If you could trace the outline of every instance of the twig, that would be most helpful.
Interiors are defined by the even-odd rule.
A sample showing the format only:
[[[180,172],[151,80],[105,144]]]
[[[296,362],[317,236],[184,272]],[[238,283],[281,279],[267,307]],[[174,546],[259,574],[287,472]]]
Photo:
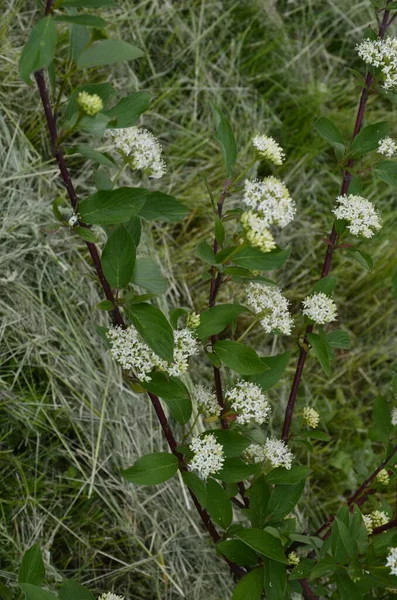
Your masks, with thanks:
[[[299,356],[289,398],[285,413],[282,434],[282,439],[288,442],[292,419],[298,391],[302,376],[308,352],[304,349],[308,344],[307,334],[310,334],[313,330],[313,326],[311,323],[307,328]],[[362,90],[353,133],[352,139],[354,139],[361,129],[362,126],[370,89],[373,83],[373,77],[369,72],[365,80],[365,84]],[[326,277],[330,271],[333,255],[337,245],[338,237],[334,221],[331,233],[328,239],[326,252],[321,274],[320,279]],[[350,170],[354,164],[354,160],[350,159],[345,170],[341,190],[341,195],[346,195],[348,191],[352,177]],[[381,40],[385,35],[388,25],[389,11],[385,10],[379,30],[378,36]]]
[[[393,528],[397,528],[397,519],[394,519],[387,523],[378,527],[374,528],[371,535],[377,535]]]

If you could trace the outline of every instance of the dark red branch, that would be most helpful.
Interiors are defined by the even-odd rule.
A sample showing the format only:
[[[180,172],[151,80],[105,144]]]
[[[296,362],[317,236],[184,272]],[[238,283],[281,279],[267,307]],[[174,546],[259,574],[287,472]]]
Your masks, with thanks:
[[[393,528],[397,528],[397,519],[395,519],[381,526],[374,528],[371,535],[376,535],[391,529]]]
[[[318,598],[311,589],[310,587],[307,579],[301,579],[303,580],[299,580],[302,590],[304,599],[307,600],[318,600]]]

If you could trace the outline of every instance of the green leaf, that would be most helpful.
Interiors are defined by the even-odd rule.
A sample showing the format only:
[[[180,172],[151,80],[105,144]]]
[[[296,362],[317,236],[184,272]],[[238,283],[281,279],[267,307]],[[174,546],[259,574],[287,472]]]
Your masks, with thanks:
[[[354,259],[367,271],[371,271],[373,267],[373,262],[372,258],[369,254],[355,248],[347,248],[346,251],[347,255]]]
[[[222,156],[225,164],[226,171],[226,175],[228,178],[231,174],[232,169],[236,161],[237,155],[237,148],[236,143],[232,129],[228,120],[221,110],[214,104],[210,101],[209,103],[214,117],[216,130],[215,137],[220,144]]]
[[[250,375],[263,372],[266,368],[255,351],[251,348],[243,344],[237,342],[226,340],[217,341],[213,347],[213,350],[218,358],[227,366],[241,375]]]
[[[113,190],[100,190],[79,203],[79,213],[82,221],[91,224],[106,225],[123,223],[128,221],[132,216],[137,215],[143,206],[148,193],[146,189],[142,188],[123,187]]]
[[[127,230],[130,234],[134,241],[136,247],[138,247],[140,242],[142,228],[141,225],[141,221],[140,217],[136,217],[134,216],[130,218],[128,222],[126,222],[125,226]]]
[[[266,531],[254,528],[242,529],[236,534],[236,537],[245,543],[254,550],[259,553],[278,562],[288,564],[288,561],[285,556],[282,544],[279,538],[275,537]]]
[[[86,588],[81,585],[75,581],[71,579],[65,579],[59,592],[59,600],[95,600],[93,594]]]
[[[282,600],[286,597],[287,585],[287,572],[285,564],[266,558],[264,560],[264,585],[266,600]]]
[[[196,332],[199,338],[205,338],[220,333],[233,321],[241,314],[248,311],[247,308],[238,304],[224,304],[215,306],[200,314],[200,325],[196,328]]]
[[[251,440],[247,437],[236,431],[228,429],[220,429],[216,430],[212,430],[204,433],[203,435],[211,434],[215,437],[217,442],[221,444],[224,452],[225,458],[234,458],[240,456],[245,449],[251,444]]]
[[[157,355],[170,363],[173,359],[173,354],[174,342],[173,331],[169,323],[164,315],[158,308],[146,303],[139,303],[128,306],[127,315],[144,340]]]
[[[397,162],[389,160],[379,162],[374,168],[374,173],[383,181],[393,187],[397,187]]]
[[[146,92],[135,92],[122,99],[114,106],[110,109],[106,111],[106,115],[112,119],[116,119],[116,123],[111,125],[114,128],[124,128],[134,126],[141,114],[145,112],[148,108],[153,96]]]
[[[205,241],[202,241],[197,245],[196,250],[196,255],[202,260],[207,263],[211,265],[213,265],[217,264],[217,261],[214,254],[213,250],[209,244]]]
[[[293,485],[298,483],[309,476],[310,472],[310,468],[302,466],[295,466],[288,470],[283,467],[278,467],[271,470],[265,477],[267,483],[281,485]]]
[[[63,22],[88,27],[102,28],[106,27],[108,23],[103,19],[101,17],[88,14],[80,14],[78,15],[58,15],[54,17],[54,21],[59,22]]]
[[[98,168],[95,172],[94,177],[95,186],[98,191],[105,190],[112,190],[113,188],[113,183],[112,181],[107,174],[102,168]]]
[[[289,257],[291,250],[290,248],[286,250],[276,249],[270,252],[263,252],[257,248],[248,246],[237,251],[233,257],[233,263],[241,267],[253,270],[257,270],[266,271],[281,268]]]
[[[309,559],[301,559],[300,563],[295,567],[290,575],[289,580],[297,580],[310,577],[311,572],[314,565],[314,561]]]
[[[79,235],[83,240],[90,243],[94,243],[97,241],[97,237],[95,233],[91,230],[85,227],[82,227],[78,226],[80,227],[75,227],[73,230],[75,234]]]
[[[117,7],[117,3],[113,0],[62,0],[62,7],[67,7],[65,6],[80,8],[99,8],[104,6]]]
[[[322,576],[327,573],[332,574],[336,570],[337,566],[334,559],[330,555],[326,555],[314,566],[309,579],[313,580]]]
[[[266,519],[269,524],[278,522],[290,513],[291,513],[298,502],[305,486],[305,481],[301,481],[298,485],[286,485],[276,486],[270,498],[266,507]]]
[[[244,379],[252,382],[261,387],[264,392],[279,382],[289,362],[290,353],[287,351],[285,353],[271,357],[261,357],[261,362],[269,369],[258,375],[244,377]]]
[[[338,518],[336,518],[333,524],[331,538],[331,545],[333,557],[337,563],[347,562],[348,558],[353,558],[357,552],[357,547],[355,542],[350,535],[348,527]]]
[[[207,492],[205,483],[198,476],[193,473],[189,471],[182,471],[182,477],[186,486],[193,491],[199,502],[204,509],[206,505]]]
[[[309,333],[307,336],[310,344],[314,353],[318,359],[325,373],[330,376],[331,372],[330,361],[328,350],[328,345],[326,339],[317,334],[313,333]]]
[[[314,127],[319,134],[324,139],[334,148],[337,155],[339,157],[343,156],[344,150],[344,140],[342,135],[336,126],[328,119],[324,117],[320,117],[314,124]]]
[[[239,565],[251,567],[256,565],[258,561],[258,558],[256,553],[244,543],[238,540],[226,540],[218,543],[216,547],[222,554],[232,562]]]
[[[111,287],[120,289],[126,287],[132,278],[134,269],[136,254],[136,248],[131,236],[122,224],[112,232],[107,241],[101,255],[101,263],[104,274]]]
[[[225,460],[222,469],[217,472],[214,476],[215,478],[228,483],[236,483],[244,480],[255,474],[260,470],[260,466],[255,464],[247,464],[239,458],[229,458]]]
[[[347,349],[351,348],[351,341],[349,335],[345,331],[339,330],[335,330],[327,334],[327,342],[331,347],[336,348]]]
[[[265,480],[264,476],[262,475],[256,479],[248,489],[246,493],[250,500],[250,504],[247,513],[253,527],[262,529],[264,527],[266,515],[266,506],[270,497],[270,489]]]
[[[151,373],[151,381],[141,382],[142,387],[146,390],[158,396],[164,400],[169,408],[172,415],[177,421],[183,424],[187,423],[191,417],[192,411],[192,404],[188,390],[184,384],[176,377],[168,377],[163,373]]]
[[[390,435],[394,429],[391,419],[391,408],[387,401],[381,397],[377,397],[374,403],[373,414],[373,420],[374,426],[371,431],[371,437],[374,441],[381,442],[385,444],[389,442]]]
[[[232,600],[261,600],[264,582],[263,567],[252,570],[242,577],[242,578],[236,586],[233,593]]]
[[[165,482],[174,476],[178,469],[178,460],[173,454],[165,452],[159,452],[146,455],[142,457],[131,467],[121,472],[122,476],[129,482],[142,485],[156,485]]]
[[[175,223],[186,217],[189,212],[190,211],[173,196],[160,192],[152,192],[147,195],[145,204],[138,214],[147,221],[156,220],[160,220]]]
[[[220,217],[216,216],[215,221],[215,237],[220,247],[221,246],[222,246],[224,242],[225,238],[225,228],[223,222],[218,218]]]
[[[359,588],[350,578],[344,569],[339,568],[336,573],[336,583],[338,591],[339,591],[341,600],[363,600],[363,595]]]
[[[46,16],[39,21],[33,28],[30,34],[27,42],[22,51],[18,67],[20,76],[29,86],[31,82],[30,77],[31,73],[45,67],[48,67],[54,59],[57,37],[56,27],[51,16]]]
[[[76,147],[76,151],[87,159],[91,160],[96,163],[107,167],[114,168],[115,164],[113,158],[92,148],[87,144],[78,144]]]
[[[212,518],[218,525],[224,529],[228,528],[232,522],[233,514],[231,501],[226,492],[214,479],[209,478],[206,485],[207,493],[206,509]]]
[[[90,33],[88,29],[82,26],[78,25],[71,24],[69,27],[70,34],[69,51],[69,61],[74,62],[77,60],[81,53],[90,41]]]
[[[24,553],[21,564],[18,577],[18,583],[22,583],[31,584],[35,586],[40,586],[43,584],[45,573],[45,569],[40,548],[38,544],[35,544]]]
[[[147,257],[141,257],[136,260],[134,271],[131,281],[134,285],[139,286],[154,294],[162,294],[167,290],[168,284],[166,279],[162,275],[160,269],[155,261]]]
[[[19,586],[25,594],[25,600],[58,600],[58,597],[51,593],[41,588],[28,583],[24,583]]]
[[[317,281],[313,288],[313,293],[319,293],[321,292],[329,296],[331,295],[334,289],[336,281],[336,278],[332,276],[326,276]]]
[[[77,67],[81,69],[113,64],[121,61],[138,59],[143,56],[144,52],[138,48],[124,41],[107,39],[95,42],[85,50],[82,52],[77,61]]]
[[[362,128],[360,132],[355,137],[352,142],[349,152],[349,157],[353,158],[357,158],[378,148],[379,141],[387,135],[389,131],[389,123],[385,122],[381,122],[372,124]]]
[[[109,119],[107,116],[100,112],[94,116],[90,116],[86,114],[78,121],[78,129],[85,132],[90,134],[99,138],[102,137],[105,131],[108,127]]]
[[[107,300],[104,300],[99,303],[98,303],[97,307],[99,310],[106,311],[111,311],[113,308],[113,304],[111,301]]]

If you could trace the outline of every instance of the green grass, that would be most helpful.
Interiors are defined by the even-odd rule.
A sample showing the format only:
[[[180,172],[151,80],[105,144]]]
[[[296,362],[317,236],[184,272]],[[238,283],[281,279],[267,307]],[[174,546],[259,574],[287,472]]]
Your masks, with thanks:
[[[21,553],[37,540],[42,544],[50,580],[58,583],[62,576],[76,577],[96,591],[113,589],[130,600],[162,599],[215,600],[228,597],[232,582],[227,569],[218,561],[179,479],[155,488],[136,488],[123,482],[118,472],[144,453],[166,447],[147,399],[127,389],[97,336],[95,326],[106,323],[106,316],[94,309],[100,298],[97,285],[83,259],[85,248],[70,233],[45,234],[42,228],[52,221],[51,202],[61,190],[55,166],[48,159],[48,144],[37,93],[19,80],[16,69],[17,59],[32,25],[39,16],[35,2],[9,1],[0,28],[1,57],[0,122],[1,237],[0,262],[0,411],[1,427],[0,450],[0,575],[13,582]],[[114,68],[109,76],[123,94],[136,89],[152,91],[157,97],[143,121],[163,142],[169,174],[156,185],[179,196],[193,212],[177,229],[163,224],[145,230],[142,252],[156,258],[171,284],[159,304],[164,309],[180,305],[204,309],[209,285],[201,281],[202,266],[193,254],[196,244],[212,236],[211,210],[200,174],[204,173],[214,190],[220,190],[224,176],[206,99],[211,98],[227,112],[238,139],[240,169],[250,160],[250,136],[258,130],[277,136],[289,156],[281,173],[299,207],[298,218],[279,238],[280,246],[292,242],[292,257],[276,278],[291,300],[294,313],[318,276],[325,248],[322,239],[331,226],[330,210],[339,191],[341,177],[331,152],[313,130],[313,120],[322,114],[333,119],[347,136],[351,133],[360,88],[346,67],[363,69],[353,50],[365,26],[374,19],[368,2],[310,0],[306,2],[143,1],[134,3],[120,0],[120,9],[108,14],[113,31],[147,51],[147,59]],[[332,435],[332,443],[318,446],[312,457],[313,475],[308,492],[311,502],[301,506],[297,515],[301,528],[316,528],[326,512],[332,512],[376,460],[368,438],[373,401],[379,393],[392,401],[390,386],[393,371],[397,323],[390,278],[397,269],[395,252],[396,202],[393,190],[368,178],[365,182],[364,194],[376,203],[384,217],[384,227],[371,243],[362,246],[374,256],[375,268],[370,274],[338,252],[335,258],[336,294],[341,326],[352,335],[353,350],[339,354],[329,381],[311,356],[308,362],[296,409],[310,402],[321,412],[322,422]],[[247,339],[261,351],[277,353],[291,348],[293,355],[283,381],[268,393],[274,409],[273,428],[278,433],[298,352],[292,339],[269,340],[257,328]],[[367,121],[390,120],[395,131],[394,96],[370,99]],[[79,194],[83,197],[94,188],[89,166],[72,163]],[[201,359],[194,362],[195,381],[210,374]],[[136,175],[126,173],[123,183],[134,184]],[[237,206],[239,195],[228,199],[229,206]],[[226,289],[220,298],[231,298]]]

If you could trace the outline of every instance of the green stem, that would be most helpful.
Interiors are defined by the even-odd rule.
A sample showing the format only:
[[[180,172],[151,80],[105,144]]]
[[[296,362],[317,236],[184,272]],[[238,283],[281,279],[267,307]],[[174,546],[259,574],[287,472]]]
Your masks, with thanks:
[[[241,335],[237,340],[237,342],[239,342],[245,338],[246,336],[260,320],[261,316],[257,316],[252,322],[249,326]]]
[[[255,164],[258,160],[256,157],[253,161],[251,161],[245,169],[231,182],[230,188],[233,188],[248,172]]]

